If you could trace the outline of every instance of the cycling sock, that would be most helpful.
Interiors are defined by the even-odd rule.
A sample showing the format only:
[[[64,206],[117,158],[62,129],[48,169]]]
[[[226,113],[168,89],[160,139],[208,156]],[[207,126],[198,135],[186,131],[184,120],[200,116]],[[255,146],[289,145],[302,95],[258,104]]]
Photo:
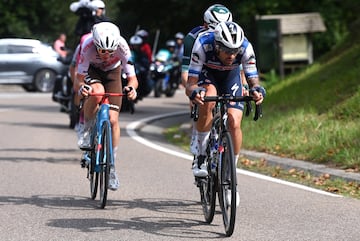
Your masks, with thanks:
[[[237,168],[238,160],[240,155],[239,154],[235,154],[235,168]]]
[[[198,132],[198,140],[199,154],[202,155],[206,155],[206,148],[209,137],[210,131],[206,132]]]
[[[113,152],[114,160],[114,164],[115,166],[115,162],[116,160],[118,147],[116,145],[114,148],[113,146]]]

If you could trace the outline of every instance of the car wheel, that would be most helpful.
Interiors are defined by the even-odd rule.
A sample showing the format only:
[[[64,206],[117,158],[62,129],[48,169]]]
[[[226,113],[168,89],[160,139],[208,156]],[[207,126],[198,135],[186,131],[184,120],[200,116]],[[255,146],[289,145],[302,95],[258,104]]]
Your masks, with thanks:
[[[33,84],[36,90],[40,92],[50,92],[53,90],[55,83],[56,78],[56,74],[53,70],[47,69],[42,69],[36,73],[34,79]]]

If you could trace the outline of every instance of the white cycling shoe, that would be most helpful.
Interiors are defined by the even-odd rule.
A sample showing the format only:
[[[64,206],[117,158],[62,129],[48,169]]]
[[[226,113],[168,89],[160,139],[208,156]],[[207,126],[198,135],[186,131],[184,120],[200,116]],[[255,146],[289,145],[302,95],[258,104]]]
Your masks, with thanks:
[[[108,188],[113,191],[116,191],[119,187],[119,181],[114,167],[112,167],[110,168],[109,181]]]
[[[80,149],[89,149],[90,147],[90,132],[91,131],[87,130],[88,131],[84,130],[78,141],[78,145]]]
[[[193,174],[195,177],[199,177],[202,178],[207,176],[208,175],[207,166],[205,162],[204,161],[206,157],[201,155],[195,158],[192,168]],[[201,163],[200,168],[198,163]]]

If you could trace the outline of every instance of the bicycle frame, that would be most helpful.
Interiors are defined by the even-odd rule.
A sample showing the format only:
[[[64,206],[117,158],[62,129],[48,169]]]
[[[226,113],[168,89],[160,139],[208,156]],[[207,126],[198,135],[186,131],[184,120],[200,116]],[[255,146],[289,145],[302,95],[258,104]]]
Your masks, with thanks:
[[[100,178],[100,194],[101,208],[105,208],[107,197],[107,193],[110,167],[114,165],[114,161],[112,141],[112,131],[110,119],[110,109],[109,96],[125,96],[121,93],[92,93],[88,96],[102,96],[96,115],[96,123],[93,127],[91,133],[91,149],[87,151],[90,160],[88,167],[88,177],[90,181],[90,186],[91,198],[95,199],[97,193],[98,181]]]
[[[204,102],[216,102],[215,108],[213,110],[213,119],[210,131],[209,141],[207,145],[207,156],[206,160],[207,164],[208,176],[204,178],[196,178],[197,184],[200,190],[201,201],[206,222],[211,224],[215,211],[215,202],[216,194],[217,192],[222,212],[226,236],[231,236],[234,230],[236,211],[236,189],[237,181],[233,147],[232,140],[227,124],[228,117],[227,104],[231,102],[235,102],[246,101],[247,105],[246,115],[250,114],[251,106],[249,102],[254,100],[251,96],[246,96],[236,97],[228,95],[222,96],[208,96],[204,97]],[[256,105],[254,120],[256,121],[262,115],[260,106]],[[192,110],[191,115],[194,119],[195,122],[198,117],[198,107],[196,104]],[[228,204],[227,191],[231,192],[231,199],[230,205]]]

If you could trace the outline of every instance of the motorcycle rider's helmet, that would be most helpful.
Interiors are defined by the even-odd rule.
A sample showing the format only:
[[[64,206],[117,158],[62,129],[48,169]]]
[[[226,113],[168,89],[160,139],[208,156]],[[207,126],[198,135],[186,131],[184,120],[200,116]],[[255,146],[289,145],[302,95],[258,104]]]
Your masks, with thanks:
[[[129,41],[130,44],[133,45],[141,45],[143,42],[142,38],[139,36],[135,35],[131,37]]]
[[[149,34],[148,33],[146,30],[142,29],[140,31],[139,29],[136,33],[136,35],[137,35],[143,38],[147,38]]]
[[[230,51],[231,52],[237,51],[241,48],[240,47],[244,40],[244,33],[242,29],[237,23],[233,22],[220,22],[216,27],[214,31],[215,43],[217,48],[224,48]]]
[[[179,32],[175,34],[175,39],[184,39],[184,34],[180,32]]]
[[[166,47],[171,48],[175,48],[176,46],[176,42],[173,40],[167,40],[166,43]]]
[[[105,3],[101,0],[94,0],[89,3],[89,4],[93,10],[101,9],[105,9]]]
[[[204,17],[204,22],[207,23],[209,28],[214,29],[217,25],[218,23],[228,21],[232,21],[232,14],[229,10],[228,8],[221,4],[215,4],[211,6],[204,12],[204,14],[203,19]]]
[[[110,50],[114,51],[117,49],[121,39],[120,32],[119,28],[114,24],[109,22],[100,22],[102,23],[95,24],[92,29],[93,41],[95,45],[98,49]]]

